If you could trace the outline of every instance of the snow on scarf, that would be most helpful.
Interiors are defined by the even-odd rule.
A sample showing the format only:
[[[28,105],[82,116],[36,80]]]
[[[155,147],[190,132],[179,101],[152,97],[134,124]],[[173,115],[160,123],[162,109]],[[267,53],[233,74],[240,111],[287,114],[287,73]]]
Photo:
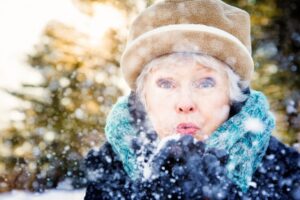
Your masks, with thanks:
[[[240,112],[230,118],[219,127],[205,142],[208,147],[213,147],[227,150],[229,154],[229,159],[226,165],[228,172],[228,177],[241,188],[243,192],[246,192],[252,176],[265,153],[267,146],[268,146],[272,131],[275,126],[275,118],[269,110],[269,106],[266,98],[263,93],[251,89],[250,95]],[[128,175],[133,179],[139,178],[141,170],[138,165],[137,156],[132,148],[132,140],[137,137],[139,137],[139,131],[133,125],[133,120],[129,112],[128,103],[128,97],[122,97],[113,107],[107,119],[107,123],[105,129],[105,133],[108,141],[112,146],[114,151],[119,156]]]

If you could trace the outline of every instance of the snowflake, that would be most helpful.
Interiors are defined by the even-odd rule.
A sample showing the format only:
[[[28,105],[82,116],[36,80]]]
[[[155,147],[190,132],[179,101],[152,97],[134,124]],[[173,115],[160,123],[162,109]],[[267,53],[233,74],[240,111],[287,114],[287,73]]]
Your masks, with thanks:
[[[264,128],[265,129],[264,125],[260,119],[254,118],[249,118],[245,121],[244,125],[245,127],[245,130],[258,133],[259,132],[263,132]]]

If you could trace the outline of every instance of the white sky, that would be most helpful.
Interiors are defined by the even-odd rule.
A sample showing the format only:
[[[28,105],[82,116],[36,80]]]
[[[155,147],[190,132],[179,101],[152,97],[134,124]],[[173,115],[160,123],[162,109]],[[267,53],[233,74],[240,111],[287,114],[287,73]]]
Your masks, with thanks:
[[[97,7],[97,15],[92,19],[79,11],[74,5],[71,0],[1,0],[0,3],[0,88],[19,89],[22,82],[38,83],[41,79],[38,73],[25,64],[26,55],[33,50],[33,45],[37,43],[46,24],[51,20],[57,20],[73,26],[88,33],[92,36],[98,36],[104,32],[107,27],[120,27],[125,24],[120,13],[110,7]],[[19,103],[16,99],[0,91],[0,128],[4,126],[6,121],[11,117],[10,110]]]

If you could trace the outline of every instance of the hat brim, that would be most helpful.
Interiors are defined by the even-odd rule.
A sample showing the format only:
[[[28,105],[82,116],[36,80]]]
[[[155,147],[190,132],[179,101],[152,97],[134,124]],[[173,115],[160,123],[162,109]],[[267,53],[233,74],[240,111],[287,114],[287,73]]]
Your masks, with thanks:
[[[235,73],[237,73],[243,81],[250,81],[254,68],[253,60],[249,51],[236,37],[220,29],[206,25],[196,24],[177,24],[173,25],[169,25],[157,28],[146,33],[138,37],[128,45],[123,54],[121,60],[121,67],[124,77],[130,88],[134,90],[136,88],[135,81],[145,65],[155,58],[167,54],[179,52],[186,52],[206,54],[214,57],[225,63],[231,67]]]

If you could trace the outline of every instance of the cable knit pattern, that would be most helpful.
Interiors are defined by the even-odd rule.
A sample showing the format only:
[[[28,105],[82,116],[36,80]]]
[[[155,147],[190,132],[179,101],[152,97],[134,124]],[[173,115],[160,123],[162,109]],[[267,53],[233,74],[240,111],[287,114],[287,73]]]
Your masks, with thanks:
[[[222,124],[205,142],[208,147],[214,147],[220,149],[224,149],[228,151],[230,156],[226,166],[228,171],[228,177],[233,181],[241,188],[243,192],[247,191],[249,183],[251,180],[252,176],[265,153],[267,147],[271,136],[271,133],[275,126],[275,118],[269,110],[269,106],[266,98],[263,93],[257,91],[251,90],[249,98],[239,113],[238,113]],[[128,105],[128,97],[123,97],[115,104],[108,117],[105,132],[108,141],[112,146],[114,151],[120,158],[127,174],[133,179],[139,178],[139,169],[137,165],[137,158],[131,146],[131,139],[138,136],[138,132],[133,125],[133,120],[129,112]]]
[[[110,113],[107,118],[105,129],[105,134],[108,141],[112,146],[114,151],[120,158],[123,164],[124,169],[131,178],[136,179],[138,175],[137,171],[138,169],[136,162],[136,157],[131,147],[131,142],[130,142],[132,138],[137,136],[137,131],[132,124],[133,120],[129,112],[128,105],[128,97],[121,97],[118,101],[113,107]]]
[[[273,130],[275,126],[275,119],[273,115],[269,110],[269,106],[266,97],[260,92],[251,90],[251,93],[246,103],[242,108],[240,112],[222,124],[205,142],[208,147],[214,147],[224,149],[229,152],[229,160],[227,164],[228,176],[231,179],[238,185],[239,185],[243,192],[246,192],[250,181],[251,181],[252,176],[265,153]]]

